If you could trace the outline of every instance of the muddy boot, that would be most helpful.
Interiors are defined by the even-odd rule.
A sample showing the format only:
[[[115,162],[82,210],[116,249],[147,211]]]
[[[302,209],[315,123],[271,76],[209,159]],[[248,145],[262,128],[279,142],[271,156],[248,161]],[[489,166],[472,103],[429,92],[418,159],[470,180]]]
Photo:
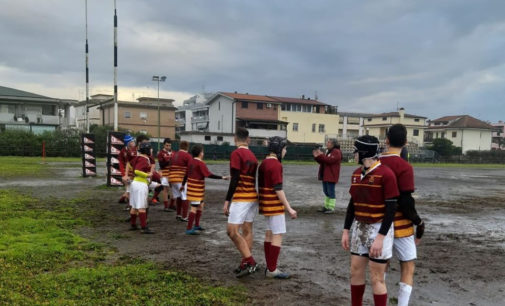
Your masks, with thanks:
[[[152,232],[148,227],[146,227],[142,229],[141,232],[143,234],[154,234],[153,230]]]

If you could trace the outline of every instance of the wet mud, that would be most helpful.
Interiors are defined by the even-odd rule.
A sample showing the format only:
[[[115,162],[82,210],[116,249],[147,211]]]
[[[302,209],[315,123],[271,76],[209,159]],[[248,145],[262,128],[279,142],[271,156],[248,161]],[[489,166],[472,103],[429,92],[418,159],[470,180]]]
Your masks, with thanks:
[[[117,249],[117,256],[139,257],[155,261],[168,268],[184,271],[219,285],[241,285],[247,288],[251,303],[261,305],[269,304],[302,305],[349,305],[349,254],[340,247],[340,238],[348,196],[349,179],[354,167],[342,167],[341,181],[336,187],[337,205],[336,214],[324,215],[316,212],[323,200],[321,184],[316,180],[317,166],[285,165],[284,169],[285,189],[288,199],[298,212],[299,219],[287,221],[288,232],[285,236],[279,260],[279,268],[294,275],[290,280],[271,280],[264,277],[263,237],[265,229],[264,217],[258,215],[255,222],[253,255],[262,267],[261,271],[241,279],[234,278],[233,270],[239,263],[241,257],[226,234],[226,218],[222,213],[222,203],[228,186],[224,181],[207,180],[206,207],[201,223],[206,230],[199,236],[185,236],[185,223],[175,221],[175,212],[164,212],[161,205],[151,206],[149,213],[149,225],[156,233],[150,236],[128,231],[129,224],[125,220],[129,215],[117,201],[122,189],[106,189],[99,187],[105,183],[105,177],[85,179],[79,177],[79,168],[66,168],[60,179],[50,178],[50,182],[63,181],[67,184],[41,183],[47,180],[28,182],[0,181],[0,188],[20,187],[39,196],[71,197],[83,193],[93,198],[89,208],[97,212],[94,227],[81,229],[81,234]],[[486,169],[420,168],[416,170],[416,197],[418,213],[426,220],[426,232],[418,249],[414,290],[411,299],[411,305],[505,305],[505,184],[501,184],[505,178],[505,169]],[[398,261],[393,259],[386,280],[390,297],[396,298],[400,273]],[[228,165],[210,165],[210,170],[217,174],[226,174]],[[365,294],[365,304],[373,305],[371,288],[368,284]]]

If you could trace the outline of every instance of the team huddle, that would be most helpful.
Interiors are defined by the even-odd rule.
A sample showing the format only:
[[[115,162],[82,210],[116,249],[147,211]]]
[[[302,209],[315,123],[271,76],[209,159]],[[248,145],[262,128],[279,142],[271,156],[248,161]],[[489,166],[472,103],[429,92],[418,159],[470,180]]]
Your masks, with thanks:
[[[266,263],[265,277],[283,279],[290,278],[289,274],[279,270],[277,265],[282,243],[282,235],[286,233],[285,211],[293,219],[297,218],[297,213],[288,202],[283,187],[283,175],[282,160],[287,150],[287,140],[280,137],[268,138],[268,154],[260,164],[249,147],[249,132],[243,128],[238,128],[235,135],[236,148],[230,155],[230,176],[221,176],[211,173],[203,160],[204,148],[199,144],[193,145],[188,154],[189,144],[181,140],[178,152],[171,152],[171,139],[165,139],[162,150],[158,153],[159,171],[155,171],[155,163],[148,137],[138,136],[136,143],[130,135],[125,136],[125,147],[120,155],[121,170],[126,189],[120,201],[127,203],[130,214],[130,230],[138,230],[137,217],[140,221],[141,234],[153,234],[148,226],[149,188],[155,189],[151,203],[157,203],[159,194],[163,195],[164,211],[176,210],[176,219],[181,222],[187,222],[186,235],[197,235],[204,230],[200,224],[205,202],[205,178],[230,180],[222,211],[227,217],[227,234],[241,255],[241,262],[234,272],[238,278],[257,272],[260,267],[252,255],[253,237],[253,223],[258,212],[266,218],[266,229],[264,241],[264,254]],[[401,279],[399,284],[398,305],[408,305],[413,283],[414,261],[417,257],[416,246],[424,233],[424,223],[417,214],[413,197],[414,187],[414,175],[412,166],[399,155],[406,142],[406,128],[399,123],[388,129],[386,142],[387,150],[381,155],[378,138],[369,135],[361,136],[355,141],[354,159],[361,165],[351,175],[350,199],[347,207],[341,243],[343,248],[351,253],[351,305],[362,305],[366,279],[366,268],[368,264],[375,305],[387,305],[387,292],[385,277],[389,261],[394,255],[399,259],[401,268]]]

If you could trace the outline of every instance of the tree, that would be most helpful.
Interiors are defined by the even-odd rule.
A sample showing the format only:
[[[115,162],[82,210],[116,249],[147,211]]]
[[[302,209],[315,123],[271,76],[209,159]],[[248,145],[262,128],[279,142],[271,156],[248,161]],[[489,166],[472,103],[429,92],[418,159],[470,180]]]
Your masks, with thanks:
[[[442,156],[446,157],[454,155],[460,155],[462,151],[461,152],[461,148],[455,147],[450,140],[444,138],[440,138],[438,139],[434,139],[432,145],[429,149],[435,151]]]

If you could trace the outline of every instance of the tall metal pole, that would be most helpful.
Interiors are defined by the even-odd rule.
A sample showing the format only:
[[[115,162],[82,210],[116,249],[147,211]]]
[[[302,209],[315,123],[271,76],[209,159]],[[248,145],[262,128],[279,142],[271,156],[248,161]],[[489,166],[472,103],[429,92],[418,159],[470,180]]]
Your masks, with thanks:
[[[86,84],[86,95],[85,114],[85,118],[86,132],[88,133],[90,132],[89,127],[90,129],[89,120],[89,111],[88,107],[89,101],[89,67],[88,40],[88,34],[87,13],[87,0],[85,0],[85,38],[86,36],[85,43],[85,62]]]
[[[157,83],[158,85],[158,153],[160,150],[160,118],[160,98],[159,91],[160,81],[159,78]]]
[[[117,97],[118,99],[117,84],[117,15],[116,4],[116,0],[114,0],[114,131],[118,132],[118,104]]]

